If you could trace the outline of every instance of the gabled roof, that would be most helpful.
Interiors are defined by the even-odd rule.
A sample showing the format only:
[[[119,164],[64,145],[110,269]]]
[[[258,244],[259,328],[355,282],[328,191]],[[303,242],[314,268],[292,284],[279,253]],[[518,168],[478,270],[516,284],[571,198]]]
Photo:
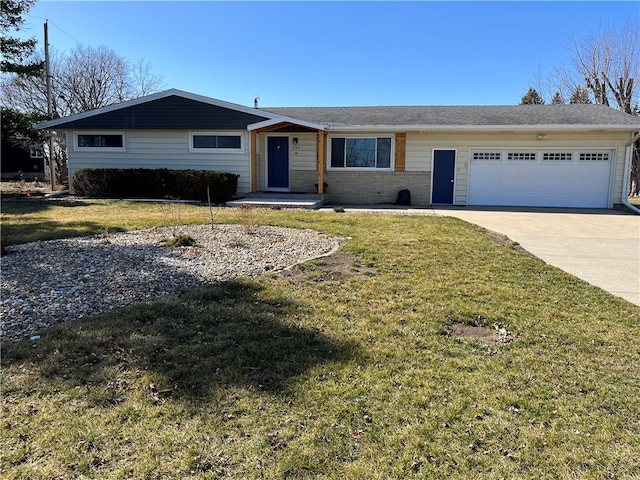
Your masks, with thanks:
[[[315,129],[322,129],[324,126],[266,111],[174,89],[161,92],[101,108],[38,124],[35,128],[42,129],[126,130],[131,129],[149,130],[160,129],[203,130],[238,130],[264,128],[281,124],[293,124]]]
[[[567,105],[462,106],[389,106],[355,107],[310,107],[252,108],[178,90],[172,89],[118,104],[38,124],[35,128],[44,129],[126,130],[131,129],[236,130],[257,130],[292,124],[317,130],[358,131],[476,131],[527,130],[622,130],[631,131],[640,130],[640,119],[606,106],[577,104]]]
[[[246,129],[248,125],[279,117],[279,115],[231,103],[178,90],[173,89],[97,109],[38,124],[35,128],[46,129],[206,129]]]
[[[265,111],[326,125],[329,130],[377,130],[384,129],[413,131],[444,130],[535,130],[544,128],[574,130],[640,130],[640,119],[604,105],[580,104],[568,105],[524,105],[502,106],[383,106],[361,107],[300,107],[264,108]]]

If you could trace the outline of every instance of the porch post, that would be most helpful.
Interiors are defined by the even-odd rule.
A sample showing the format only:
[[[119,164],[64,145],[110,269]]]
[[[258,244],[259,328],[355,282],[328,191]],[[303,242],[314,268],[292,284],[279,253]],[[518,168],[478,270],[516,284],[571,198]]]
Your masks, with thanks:
[[[257,153],[256,149],[257,145],[257,133],[254,129],[251,132],[251,192],[257,192]]]
[[[324,175],[325,153],[326,138],[324,130],[319,130],[318,133],[317,158],[317,171],[318,181],[317,194],[324,194]]]

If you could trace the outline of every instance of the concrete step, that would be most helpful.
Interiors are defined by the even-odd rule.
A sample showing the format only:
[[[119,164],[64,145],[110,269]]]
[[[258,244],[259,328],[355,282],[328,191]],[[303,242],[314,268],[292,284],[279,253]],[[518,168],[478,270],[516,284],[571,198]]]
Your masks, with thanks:
[[[284,208],[318,209],[324,204],[325,200],[324,195],[320,195],[316,193],[294,192],[256,192],[247,195],[243,198],[227,202],[226,206],[235,206],[248,205],[256,207],[269,208],[279,207]]]

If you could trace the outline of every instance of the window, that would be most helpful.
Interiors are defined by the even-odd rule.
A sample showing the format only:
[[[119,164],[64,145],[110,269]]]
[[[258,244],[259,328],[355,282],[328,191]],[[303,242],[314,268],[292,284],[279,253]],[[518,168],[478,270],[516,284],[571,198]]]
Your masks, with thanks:
[[[499,152],[473,152],[473,156],[472,159],[475,160],[495,160],[500,161],[501,159],[501,153]]]
[[[204,153],[211,152],[243,152],[243,135],[239,133],[227,133],[223,134],[209,133],[190,133],[190,152],[200,152]]]
[[[579,161],[608,161],[609,159],[609,154],[607,153],[583,153],[580,153]]]
[[[507,158],[507,160],[512,161],[535,161],[536,159],[536,153],[534,152],[509,152]]]
[[[43,153],[42,149],[35,147],[30,147],[30,158],[43,158]]]
[[[105,134],[87,133],[85,134],[76,134],[76,148],[89,150],[98,149],[124,150],[124,134]]]
[[[572,156],[573,156],[571,152],[543,152],[543,161],[572,161]]]
[[[391,169],[392,146],[393,142],[391,137],[335,137],[331,139],[330,156],[330,168],[377,169]]]

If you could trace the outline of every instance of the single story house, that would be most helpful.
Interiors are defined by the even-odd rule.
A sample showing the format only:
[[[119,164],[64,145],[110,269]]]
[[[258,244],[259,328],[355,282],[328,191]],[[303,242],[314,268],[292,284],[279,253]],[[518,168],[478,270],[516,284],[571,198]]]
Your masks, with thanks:
[[[35,179],[42,180],[46,177],[44,156],[42,148],[34,146],[28,148],[15,145],[3,136],[1,140],[1,144],[0,149],[1,153],[0,160],[0,176],[2,180],[11,180],[15,179],[24,180],[33,180]]]
[[[173,89],[125,102],[39,124],[37,128],[67,133],[69,176],[83,168],[136,168],[209,169],[239,174],[238,194],[263,191],[324,193],[329,204],[369,204],[394,203],[400,190],[409,189],[413,205],[432,204],[609,208],[626,201],[633,142],[640,132],[640,118],[600,105],[422,106],[252,108]]]

